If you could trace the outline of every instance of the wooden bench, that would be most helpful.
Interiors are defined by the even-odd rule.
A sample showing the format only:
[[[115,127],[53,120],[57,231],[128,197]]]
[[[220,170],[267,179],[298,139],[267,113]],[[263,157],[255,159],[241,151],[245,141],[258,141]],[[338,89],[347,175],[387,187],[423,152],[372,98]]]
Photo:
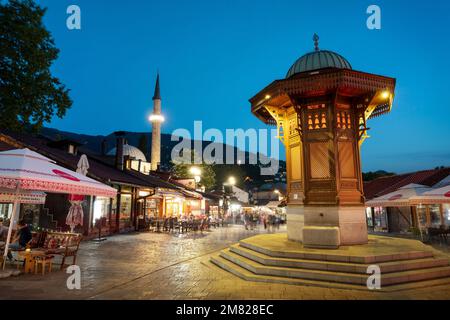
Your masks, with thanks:
[[[82,239],[82,235],[75,233],[66,233],[62,232],[46,231],[48,232],[43,232],[40,236],[36,236],[36,242],[32,244],[37,244],[36,248],[45,251],[46,255],[58,255],[62,257],[61,270],[66,266],[66,260],[68,257],[72,257],[72,265],[76,265],[76,258],[80,243]]]

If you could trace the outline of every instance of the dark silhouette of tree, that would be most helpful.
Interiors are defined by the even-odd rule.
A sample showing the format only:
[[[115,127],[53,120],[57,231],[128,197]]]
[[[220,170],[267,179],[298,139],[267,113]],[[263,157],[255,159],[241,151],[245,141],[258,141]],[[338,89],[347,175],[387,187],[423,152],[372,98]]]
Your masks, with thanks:
[[[216,181],[214,169],[213,165],[203,163],[199,164],[192,164],[201,161],[194,161],[199,159],[199,157],[194,150],[185,150],[183,151],[190,155],[190,159],[187,163],[181,162],[171,162],[172,166],[171,171],[176,177],[181,178],[194,178],[190,170],[193,167],[198,167],[201,171],[201,180],[197,185],[204,186],[206,190],[211,190],[211,188],[215,186]]]
[[[42,127],[45,122],[50,122],[54,115],[62,118],[65,114],[67,109],[71,107],[72,102],[68,95],[69,91],[59,80],[51,74],[50,68],[53,62],[57,59],[59,52],[50,33],[43,24],[43,20],[46,10],[31,0],[11,0],[5,3],[0,3],[0,126],[4,128],[19,131],[29,128],[36,130]]]
[[[365,182],[371,181],[378,178],[386,176],[391,176],[396,174],[392,172],[388,172],[381,170],[378,171],[372,172],[372,171],[364,173],[362,173],[363,181],[367,181]]]

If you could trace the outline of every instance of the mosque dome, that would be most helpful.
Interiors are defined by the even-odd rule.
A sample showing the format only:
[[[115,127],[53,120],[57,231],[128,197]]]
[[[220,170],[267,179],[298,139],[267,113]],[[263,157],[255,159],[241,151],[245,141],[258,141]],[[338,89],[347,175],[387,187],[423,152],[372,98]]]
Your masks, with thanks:
[[[124,144],[123,149],[123,154],[124,156],[128,156],[130,159],[139,160],[146,162],[147,160],[143,152],[137,148],[133,146],[126,144]],[[111,156],[115,156],[116,154],[116,148],[114,148],[108,152],[107,155]]]
[[[306,54],[299,58],[290,68],[286,76],[288,78],[298,73],[306,72],[316,70],[327,68],[352,69],[351,65],[344,57],[339,54],[332,51],[324,50],[320,50],[318,46],[318,42],[319,38],[316,34],[313,39],[315,43],[315,51]]]

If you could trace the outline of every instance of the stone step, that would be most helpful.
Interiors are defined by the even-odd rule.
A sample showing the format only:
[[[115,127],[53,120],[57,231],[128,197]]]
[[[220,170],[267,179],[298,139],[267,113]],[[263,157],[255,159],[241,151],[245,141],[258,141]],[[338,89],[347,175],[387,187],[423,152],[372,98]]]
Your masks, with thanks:
[[[337,283],[329,283],[321,281],[302,279],[271,276],[264,276],[255,274],[246,269],[239,266],[233,263],[228,260],[221,257],[220,254],[213,254],[210,258],[210,262],[224,270],[244,280],[249,281],[272,283],[286,284],[291,285],[314,286],[328,288],[348,289],[359,290],[363,290],[364,287],[357,285],[352,285]]]
[[[317,270],[270,266],[263,265],[255,261],[234,253],[229,249],[225,249],[220,252],[220,256],[225,259],[255,274],[265,276],[271,276],[321,281],[366,286],[368,275],[352,273]],[[418,281],[435,279],[439,278],[450,277],[450,266],[444,267],[437,267],[420,270],[403,271],[385,274],[382,274],[381,281],[382,286]]]
[[[379,254],[375,253],[367,255],[346,254],[340,250],[321,250],[307,249],[286,251],[269,249],[269,248],[260,246],[245,240],[240,240],[239,245],[243,247],[271,257],[281,258],[314,260],[323,261],[368,264],[373,264],[387,262],[431,258],[433,257],[433,252],[429,251],[419,251],[413,250],[401,252],[394,252],[387,254]]]
[[[238,244],[230,246],[230,251],[234,253],[267,266],[284,267],[306,269],[351,273],[366,274],[369,264],[364,264],[314,260],[302,259],[282,258],[272,257],[244,247]],[[418,259],[387,262],[379,263],[382,274],[409,270],[424,269],[436,267],[440,267],[449,266],[449,260],[446,258],[426,258],[422,259]]]
[[[221,257],[219,253],[211,255],[210,262],[221,269],[234,275],[244,280],[249,281],[290,285],[309,286],[355,290],[365,291],[369,289],[366,286],[337,283],[313,280],[272,276],[258,275],[251,272],[228,260]],[[384,292],[392,292],[437,286],[450,285],[450,277],[420,281],[409,283],[400,284],[381,287],[381,289],[375,291]]]

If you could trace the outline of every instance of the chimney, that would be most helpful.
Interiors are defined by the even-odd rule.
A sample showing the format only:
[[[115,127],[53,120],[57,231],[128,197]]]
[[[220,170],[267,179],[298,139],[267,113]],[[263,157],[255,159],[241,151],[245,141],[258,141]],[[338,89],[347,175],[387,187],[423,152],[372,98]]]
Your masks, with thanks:
[[[125,137],[124,139],[125,132],[121,131],[119,131],[114,133],[116,137],[116,153],[115,164],[116,168],[123,171],[124,169],[124,158],[123,153],[124,149]]]
[[[104,156],[106,155],[107,151],[107,143],[106,139],[103,139],[101,145],[101,155]]]

